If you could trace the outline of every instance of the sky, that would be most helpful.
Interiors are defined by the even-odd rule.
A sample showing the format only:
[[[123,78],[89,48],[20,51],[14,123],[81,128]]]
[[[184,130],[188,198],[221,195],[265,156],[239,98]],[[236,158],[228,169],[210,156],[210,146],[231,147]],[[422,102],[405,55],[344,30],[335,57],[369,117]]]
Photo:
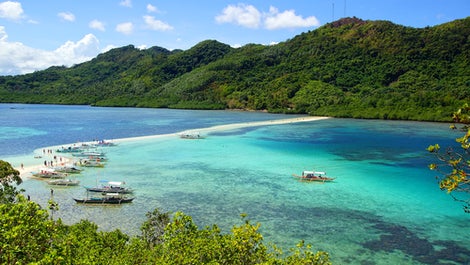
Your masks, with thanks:
[[[137,48],[144,49],[157,46],[171,50],[178,49],[187,50],[203,40],[216,40],[236,48],[251,43],[270,45],[288,40],[303,32],[314,30],[326,24],[344,17],[356,17],[366,20],[387,20],[396,24],[418,28],[437,25],[470,16],[470,0],[290,0],[118,0],[16,0],[6,1],[0,0],[0,75],[18,75],[45,69],[51,66],[70,66],[90,60],[98,55],[111,49],[132,44]]]

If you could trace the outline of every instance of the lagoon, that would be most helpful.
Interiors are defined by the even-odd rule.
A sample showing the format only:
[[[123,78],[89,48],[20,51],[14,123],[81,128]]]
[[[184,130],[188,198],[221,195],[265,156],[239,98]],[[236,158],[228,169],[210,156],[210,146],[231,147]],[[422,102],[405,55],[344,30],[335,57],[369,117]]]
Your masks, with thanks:
[[[462,264],[470,260],[468,223],[469,215],[464,213],[460,204],[439,189],[432,171],[426,167],[433,159],[425,150],[428,145],[438,143],[442,146],[453,145],[457,135],[448,129],[448,124],[419,122],[337,119],[327,119],[307,122],[236,128],[229,130],[207,132],[203,140],[186,140],[171,136],[120,142],[118,146],[105,149],[109,160],[103,169],[87,168],[78,178],[83,186],[90,186],[103,179],[125,181],[136,190],[134,202],[128,205],[106,207],[78,205],[71,198],[85,195],[83,187],[54,189],[54,198],[59,204],[60,210],[53,216],[69,223],[88,218],[105,230],[120,229],[128,234],[137,235],[146,213],[158,207],[164,211],[182,211],[192,216],[198,226],[216,224],[226,231],[241,222],[240,213],[246,213],[251,222],[261,222],[261,231],[267,242],[272,242],[286,250],[302,240],[312,244],[315,249],[328,251],[334,264],[437,264],[445,260]],[[273,120],[300,117],[256,112],[171,110],[165,109],[105,108],[75,106],[0,104],[0,158],[17,166],[43,163],[34,158],[35,154],[42,154],[42,148],[98,139],[112,139],[176,133],[187,130],[227,124]],[[34,201],[46,206],[50,194],[50,186],[38,180],[25,179],[23,186]],[[299,182],[291,176],[312,169],[324,171],[338,179],[334,183],[320,184]]]

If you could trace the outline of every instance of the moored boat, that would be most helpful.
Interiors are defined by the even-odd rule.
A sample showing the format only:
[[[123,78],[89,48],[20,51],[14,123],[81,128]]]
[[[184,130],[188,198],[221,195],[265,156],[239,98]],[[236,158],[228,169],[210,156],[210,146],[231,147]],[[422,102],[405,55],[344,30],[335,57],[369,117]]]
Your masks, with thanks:
[[[107,193],[100,197],[88,197],[83,199],[79,199],[75,198],[74,199],[77,203],[90,204],[118,204],[129,203],[133,201],[135,199],[132,197],[126,197],[121,194],[117,193]]]
[[[117,146],[115,145],[117,144],[110,141],[104,140],[100,140],[93,144],[95,146],[102,147],[106,147]]]
[[[50,185],[59,186],[75,186],[79,185],[80,181],[76,180],[66,179],[57,179],[48,181],[49,186]]]
[[[326,176],[326,172],[318,171],[303,171],[301,176],[293,174],[294,177],[302,181],[320,182],[324,183],[325,182],[331,182],[335,180],[337,178],[328,177]]]
[[[133,190],[130,188],[125,186],[126,184],[125,182],[111,181],[101,181],[106,183],[95,187],[85,187],[87,191],[92,192],[111,193],[126,194],[133,193]]]
[[[90,158],[104,157],[106,154],[103,152],[86,151],[86,152],[73,153],[72,155],[78,157],[92,157]]]
[[[65,166],[54,167],[54,170],[57,172],[65,173],[76,174],[81,172],[83,170],[73,166],[69,166],[65,165]]]
[[[180,138],[185,139],[204,139],[205,137],[198,132],[182,132],[184,133],[180,133]]]
[[[88,159],[80,159],[79,161],[75,163],[75,165],[85,167],[104,167],[105,164],[100,161],[102,160]]]
[[[64,178],[68,175],[66,173],[58,172],[57,173],[54,169],[48,168],[44,168],[46,169],[42,169],[36,172],[32,172],[32,176],[37,178],[50,179],[59,179]]]

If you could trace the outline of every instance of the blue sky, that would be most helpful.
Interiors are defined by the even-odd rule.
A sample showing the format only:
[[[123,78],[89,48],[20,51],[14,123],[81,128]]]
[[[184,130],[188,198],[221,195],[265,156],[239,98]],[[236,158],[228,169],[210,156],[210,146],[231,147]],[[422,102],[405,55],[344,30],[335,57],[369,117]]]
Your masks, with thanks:
[[[356,17],[367,20],[388,20],[397,24],[419,28],[436,25],[470,16],[470,0],[270,0],[239,0],[235,1],[221,0],[174,0],[170,1],[142,0],[40,0],[6,1],[0,0],[0,75],[11,75],[29,73],[55,65],[69,66],[92,59],[97,55],[110,49],[132,44],[141,49],[158,46],[171,50],[176,49],[186,50],[204,40],[213,39],[237,47],[250,43],[269,45],[284,41],[304,32],[315,29],[325,24],[343,17]]]

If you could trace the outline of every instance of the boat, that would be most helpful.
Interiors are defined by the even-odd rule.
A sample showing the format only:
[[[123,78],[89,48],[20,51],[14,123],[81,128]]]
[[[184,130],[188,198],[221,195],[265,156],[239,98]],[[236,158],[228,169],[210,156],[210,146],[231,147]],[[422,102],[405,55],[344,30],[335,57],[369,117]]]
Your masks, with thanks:
[[[75,162],[75,165],[85,167],[104,167],[105,164],[103,162],[102,164],[100,159],[81,159],[77,162]]]
[[[199,133],[199,132],[184,132],[180,134],[180,138],[185,139],[202,139],[206,138]]]
[[[57,179],[48,181],[49,186],[50,185],[59,186],[75,186],[79,185],[80,181],[76,180],[66,179]]]
[[[57,172],[53,169],[49,168],[44,168],[46,169],[42,169],[36,172],[32,172],[32,176],[38,178],[55,179],[59,179],[64,178],[68,175],[66,174],[61,172]]]
[[[133,190],[130,188],[125,186],[126,184],[125,182],[111,181],[101,181],[106,183],[105,184],[94,187],[85,187],[87,191],[92,192],[111,193],[126,194],[133,193]]]
[[[106,140],[100,140],[93,144],[94,146],[103,147],[109,147],[118,145],[114,143]]]
[[[90,204],[118,204],[129,203],[133,201],[135,199],[132,197],[130,198],[118,193],[105,193],[103,196],[99,197],[89,197],[82,199],[73,198],[77,203]]]
[[[320,182],[324,183],[325,182],[331,182],[335,180],[337,178],[328,177],[326,176],[326,172],[318,171],[303,171],[301,176],[293,174],[293,176],[297,178],[302,181]]]
[[[72,155],[76,157],[92,157],[90,158],[104,157],[106,154],[103,152],[86,151],[86,152],[73,153]]]
[[[76,174],[81,172],[83,170],[78,168],[77,168],[73,166],[69,166],[65,165],[65,166],[54,167],[54,170],[57,172],[65,173]]]
[[[81,147],[75,146],[70,146],[66,147],[62,147],[56,150],[56,152],[63,153],[76,153],[83,152],[83,149]]]

